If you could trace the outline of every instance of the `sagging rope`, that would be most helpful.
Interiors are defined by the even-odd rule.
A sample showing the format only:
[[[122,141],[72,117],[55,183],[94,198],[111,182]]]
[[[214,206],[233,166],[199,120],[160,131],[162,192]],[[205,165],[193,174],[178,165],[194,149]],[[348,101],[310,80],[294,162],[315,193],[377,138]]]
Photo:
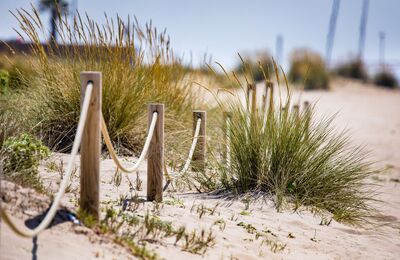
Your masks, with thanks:
[[[107,128],[103,115],[102,118],[102,125],[101,130],[107,147],[111,157],[114,161],[119,169],[126,173],[132,173],[138,170],[138,169],[140,165],[147,155],[151,140],[153,136],[154,131],[158,116],[158,112],[154,112],[153,115],[151,123],[149,128],[149,132],[147,137],[141,154],[138,160],[133,167],[129,168],[124,167],[118,157],[113,147]]]
[[[231,132],[230,126],[231,128],[231,121],[229,117],[225,120],[227,120],[226,140],[226,161],[228,169],[232,168],[231,167],[231,134],[230,130]]]
[[[61,199],[65,192],[66,188],[71,176],[73,168],[75,156],[77,155],[80,145],[84,128],[85,125],[93,87],[93,83],[88,83],[85,94],[80,117],[75,138],[72,149],[71,154],[70,160],[69,160],[66,173],[61,183],[58,191],[54,199],[52,204],[45,217],[39,225],[35,229],[31,230],[26,228],[22,229],[15,224],[4,208],[0,206],[0,211],[2,219],[4,219],[5,223],[16,233],[21,236],[26,237],[33,237],[37,235],[49,226],[55,215],[59,206]]]
[[[197,143],[199,136],[201,123],[201,119],[199,118],[197,121],[194,135],[191,147],[189,151],[188,157],[186,161],[184,166],[180,172],[176,174],[169,174],[165,163],[164,164],[164,171],[167,177],[167,181],[163,189],[164,192],[168,187],[170,183],[171,183],[173,178],[176,178],[181,176],[186,173],[189,168]]]

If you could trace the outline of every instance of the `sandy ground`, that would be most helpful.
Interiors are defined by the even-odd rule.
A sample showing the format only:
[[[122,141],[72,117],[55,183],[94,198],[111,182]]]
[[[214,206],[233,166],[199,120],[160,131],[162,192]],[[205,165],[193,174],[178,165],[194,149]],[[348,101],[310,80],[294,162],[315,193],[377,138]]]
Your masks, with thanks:
[[[215,245],[209,248],[204,255],[198,255],[183,251],[180,245],[175,246],[172,240],[167,239],[161,242],[147,244],[148,248],[155,250],[161,258],[170,259],[303,259],[400,259],[400,117],[397,113],[400,109],[400,91],[385,90],[362,85],[358,83],[340,80],[335,82],[333,90],[328,92],[322,91],[307,92],[302,94],[302,100],[318,101],[318,116],[340,111],[335,123],[339,128],[346,127],[350,129],[355,144],[364,143],[368,149],[372,151],[371,159],[378,161],[376,165],[388,169],[373,181],[381,185],[379,198],[384,202],[379,205],[381,214],[374,219],[376,225],[363,228],[350,226],[333,221],[328,225],[321,225],[321,219],[305,210],[298,212],[277,212],[269,199],[259,199],[247,205],[245,200],[210,194],[184,193],[166,193],[164,202],[158,209],[155,204],[148,202],[141,204],[135,212],[139,214],[149,209],[163,220],[172,221],[175,228],[185,224],[188,230],[202,230],[211,231],[215,237]],[[0,251],[1,259],[126,259],[130,257],[129,252],[120,246],[84,227],[75,225],[70,222],[64,222],[44,231],[36,240],[21,238],[15,235],[5,224],[1,222]],[[15,188],[13,184],[3,182],[2,196],[6,206],[20,224],[43,211],[49,200],[26,189]],[[117,201],[122,196],[145,195],[145,190],[131,191],[124,175],[120,186],[116,187],[112,181],[116,168],[111,159],[104,159],[101,165],[101,201],[103,207],[110,201]],[[79,179],[78,170],[69,191],[63,199],[63,206],[72,210],[76,208]],[[60,174],[55,171],[50,171],[45,163],[41,168],[41,174],[50,192],[57,190]],[[57,163],[68,160],[68,155],[56,154],[51,160]],[[145,163],[139,174],[142,181],[142,187],[146,187]],[[135,186],[136,175],[129,177]],[[200,208],[206,208],[204,215],[200,216]],[[75,163],[79,168],[79,158]]]

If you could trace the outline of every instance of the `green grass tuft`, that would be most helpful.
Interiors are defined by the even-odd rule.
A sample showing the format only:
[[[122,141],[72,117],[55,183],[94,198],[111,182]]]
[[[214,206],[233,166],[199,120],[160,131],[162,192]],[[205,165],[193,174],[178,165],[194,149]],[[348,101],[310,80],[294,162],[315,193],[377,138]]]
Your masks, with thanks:
[[[229,129],[231,158],[231,165],[216,159],[216,164],[219,170],[220,182],[225,189],[238,193],[244,193],[254,191],[260,191],[273,196],[278,210],[282,208],[289,203],[297,209],[301,206],[308,206],[318,209],[318,212],[330,212],[336,220],[354,223],[360,223],[375,211],[370,204],[374,201],[374,187],[368,182],[370,177],[376,172],[371,167],[372,163],[368,161],[368,155],[362,147],[351,145],[350,137],[346,131],[339,131],[333,125],[334,116],[317,119],[315,115],[315,104],[303,109],[292,107],[291,91],[287,85],[285,99],[279,88],[279,101],[274,100],[272,88],[269,89],[267,106],[252,112],[248,109],[249,105],[244,104],[234,97],[228,101],[220,102],[223,110],[231,112],[231,121]]]

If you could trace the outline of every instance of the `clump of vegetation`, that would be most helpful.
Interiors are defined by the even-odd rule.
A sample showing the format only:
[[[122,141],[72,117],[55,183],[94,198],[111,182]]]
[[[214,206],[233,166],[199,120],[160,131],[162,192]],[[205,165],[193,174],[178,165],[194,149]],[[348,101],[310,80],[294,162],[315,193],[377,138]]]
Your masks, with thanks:
[[[362,60],[358,58],[353,58],[355,59],[351,59],[348,61],[338,65],[334,70],[334,72],[336,75],[348,78],[357,79],[365,81],[369,80],[368,79],[368,74],[364,64]]]
[[[309,106],[305,109],[292,108],[291,90],[286,86],[287,96],[283,96],[279,88],[280,101],[276,101],[272,93],[272,88],[269,89],[267,104],[261,109],[255,111],[245,108],[252,106],[244,105],[238,100],[234,98],[230,101],[221,102],[222,110],[231,112],[231,123],[228,129],[231,163],[218,163],[222,185],[226,190],[242,193],[257,190],[272,194],[275,199],[277,209],[282,209],[288,201],[297,208],[303,205],[318,208],[320,212],[327,211],[333,214],[335,220],[355,223],[363,220],[373,212],[370,203],[373,199],[372,187],[367,184],[367,179],[375,173],[367,159],[367,153],[360,147],[352,147],[349,136],[343,131],[337,131],[332,124],[334,116],[316,120],[314,114],[314,106]]]
[[[43,192],[42,184],[38,173],[38,169],[39,161],[46,158],[50,155],[50,151],[48,147],[44,146],[41,141],[27,134],[19,135],[21,136],[8,138],[3,144],[4,160],[4,173],[7,178],[21,185],[31,187]]]
[[[5,95],[8,91],[9,74],[8,73],[6,70],[0,70],[0,96],[3,95]]]
[[[317,53],[307,49],[298,49],[294,50],[291,56],[291,62],[290,69],[288,77],[291,82],[298,84],[304,85],[304,89],[308,90],[315,89],[329,89],[329,74],[324,61],[322,57]]]
[[[9,90],[13,92],[20,91],[26,88],[30,85],[29,80],[31,76],[33,76],[34,72],[31,67],[29,63],[29,59],[23,59],[19,58],[17,58],[15,63],[10,65],[8,69],[9,78],[8,83]]]
[[[243,57],[242,62],[240,62],[236,69],[236,72],[239,73],[244,74],[248,73],[254,80],[255,81],[263,81],[265,78],[263,73],[263,69],[265,71],[272,71],[273,69],[272,57],[268,52],[264,51],[260,51],[254,55],[248,55]]]
[[[376,85],[388,88],[395,88],[399,86],[398,83],[396,76],[395,77],[394,73],[387,69],[385,69],[380,71],[374,76],[374,77],[373,81]]]
[[[198,254],[202,255],[206,253],[207,249],[215,244],[215,238],[211,231],[207,232],[204,229],[199,232],[194,230],[190,232],[183,226],[177,228],[173,226],[172,222],[162,220],[157,216],[151,215],[147,213],[142,217],[131,212],[117,211],[113,208],[108,208],[104,217],[98,226],[92,225],[92,221],[88,221],[92,228],[97,228],[101,233],[115,235],[116,241],[129,247],[134,255],[146,259],[145,255],[150,259],[157,258],[156,254],[146,249],[146,242],[151,243],[158,243],[163,241],[164,239],[173,238],[175,245],[179,245],[183,251],[187,251],[194,254]]]
[[[191,119],[190,111],[195,102],[191,94],[190,81],[186,79],[187,72],[171,49],[169,38],[165,31],[160,32],[149,23],[143,28],[136,20],[132,22],[129,18],[124,22],[119,16],[116,20],[106,16],[104,24],[99,24],[87,16],[82,18],[78,12],[70,22],[67,16],[59,16],[57,20],[58,43],[43,45],[39,39],[46,31],[37,11],[33,8],[31,12],[17,11],[15,15],[20,23],[20,34],[32,43],[32,56],[29,66],[34,70],[34,74],[22,74],[22,82],[29,82],[29,88],[24,90],[18,98],[26,114],[26,128],[34,128],[44,142],[52,148],[62,148],[70,146],[75,135],[75,129],[80,113],[80,71],[101,71],[103,83],[102,111],[113,142],[120,147],[124,147],[134,151],[141,147],[146,129],[146,105],[151,102],[160,102],[165,104],[168,109],[166,121],[167,131],[177,125],[173,119],[178,116],[183,121]]]

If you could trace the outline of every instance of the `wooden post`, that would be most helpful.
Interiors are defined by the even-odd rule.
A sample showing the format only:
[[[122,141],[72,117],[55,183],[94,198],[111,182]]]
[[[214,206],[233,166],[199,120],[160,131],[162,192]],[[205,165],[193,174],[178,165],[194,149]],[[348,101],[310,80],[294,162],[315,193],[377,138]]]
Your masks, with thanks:
[[[90,104],[88,110],[87,118],[83,132],[80,150],[81,155],[80,184],[80,209],[87,214],[92,215],[97,221],[99,218],[99,193],[100,181],[99,177],[100,167],[101,145],[101,131],[102,85],[102,76],[101,72],[83,72],[80,74],[81,80],[81,108],[82,106],[86,89],[89,82],[93,84],[93,89],[91,95]]]
[[[306,111],[309,107],[309,101],[304,101],[304,110]]]
[[[199,138],[198,137],[196,148],[195,148],[192,160],[192,167],[193,171],[202,172],[206,171],[205,170],[206,164],[206,111],[197,110],[193,110],[193,131],[194,133],[197,123],[197,119],[201,119]]]
[[[230,129],[232,113],[230,112],[224,112],[223,115],[223,125],[224,143],[225,147],[223,149],[223,159],[226,164],[230,163]]]
[[[248,88],[251,90],[251,112],[255,117],[257,110],[257,91],[256,84],[254,83],[251,84],[250,83]]]
[[[163,198],[163,176],[164,154],[164,104],[148,104],[148,126],[150,126],[153,117],[153,113],[158,113],[157,121],[155,127],[154,133],[151,140],[148,152],[147,169],[147,200],[161,202]]]
[[[299,105],[293,105],[293,109],[294,113],[298,116],[299,114]]]
[[[271,81],[267,81],[266,83],[265,92],[263,95],[262,106],[264,112],[267,108],[268,96],[268,92],[269,88],[273,89],[273,83]]]

